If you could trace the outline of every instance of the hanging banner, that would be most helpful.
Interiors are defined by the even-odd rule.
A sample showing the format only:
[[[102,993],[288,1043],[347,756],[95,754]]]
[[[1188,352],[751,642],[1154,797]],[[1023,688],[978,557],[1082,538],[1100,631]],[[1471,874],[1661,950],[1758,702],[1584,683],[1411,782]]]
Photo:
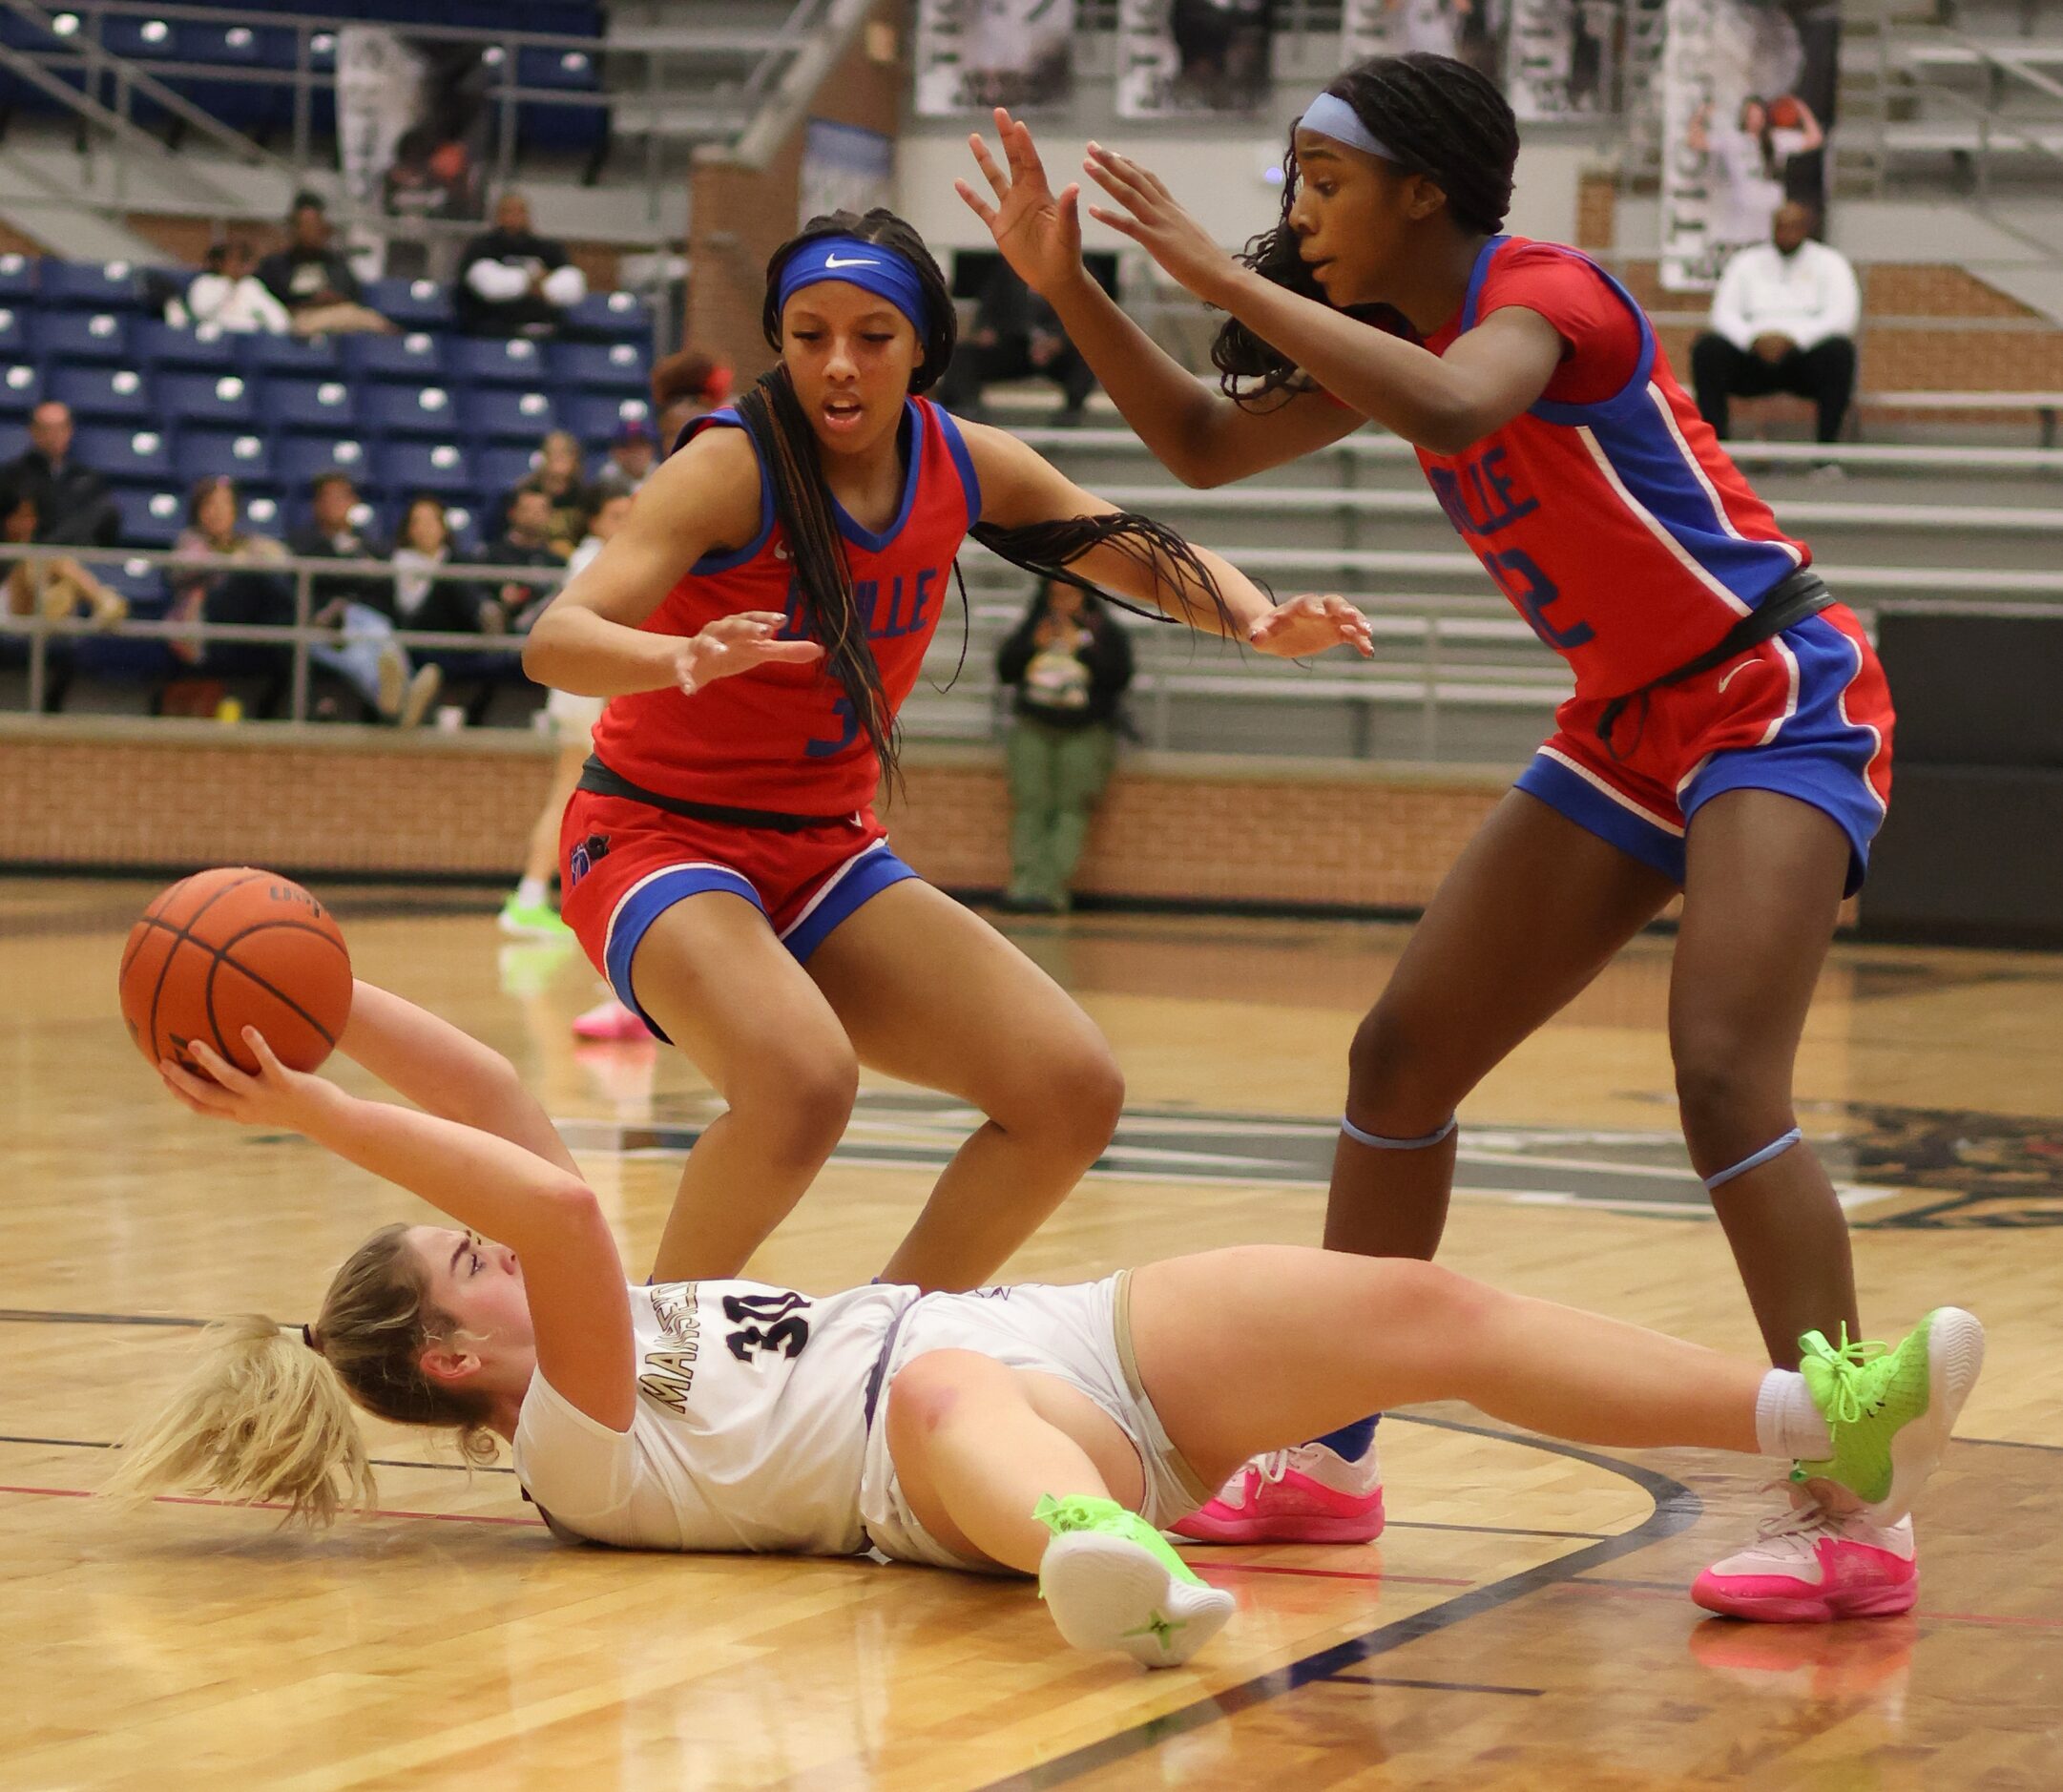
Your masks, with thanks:
[[[1620,13],[1619,0],[1512,0],[1505,60],[1507,93],[1519,122],[1552,121],[1593,115],[1613,109],[1614,66]]]
[[[1512,28],[1514,0],[1344,0],[1343,10],[1343,61],[1351,62],[1370,55],[1424,52],[1457,57],[1502,83],[1507,38]],[[1536,0],[1536,10],[1566,10],[1573,0]],[[1522,10],[1528,0],[1515,0]]]
[[[1116,111],[1123,117],[1157,117],[1261,111],[1271,97],[1271,0],[1120,0]]]
[[[893,143],[887,135],[863,128],[813,118],[806,121],[799,180],[799,227],[813,218],[841,210],[863,214],[871,208],[890,206],[894,201]]]
[[[1669,291],[1709,290],[1736,248],[1768,239],[1774,212],[1788,198],[1823,208],[1826,132],[1833,120],[1841,22],[1833,0],[1669,0],[1660,80],[1662,122],[1660,280]]]
[[[404,218],[477,219],[484,216],[484,187],[480,174],[490,123],[486,95],[491,77],[479,47],[454,41],[417,39],[383,27],[345,25],[337,31],[336,76],[339,156],[345,186],[358,210]]]
[[[1028,113],[1066,104],[1073,92],[1072,42],[1075,28],[1075,0],[920,0],[916,30],[915,111],[928,116],[985,112],[998,106]]]

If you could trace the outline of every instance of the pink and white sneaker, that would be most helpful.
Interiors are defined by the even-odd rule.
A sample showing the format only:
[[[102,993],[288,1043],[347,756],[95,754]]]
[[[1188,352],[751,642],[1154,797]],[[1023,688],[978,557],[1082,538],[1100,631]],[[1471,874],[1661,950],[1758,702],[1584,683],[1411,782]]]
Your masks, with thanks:
[[[573,1023],[572,1030],[576,1037],[594,1041],[624,1042],[653,1039],[655,1035],[636,1012],[612,997],[578,1016]]]
[[[1873,1525],[1860,1513],[1838,1513],[1809,1504],[1762,1521],[1754,1543],[1704,1571],[1690,1589],[1695,1603],[1719,1615],[1770,1623],[1822,1623],[1852,1617],[1890,1615],[1908,1612],[1916,1602],[1918,1582],[1915,1540],[1909,1516],[1889,1527]]]
[[[1347,1461],[1323,1443],[1313,1442],[1261,1455],[1237,1470],[1215,1498],[1170,1528],[1178,1535],[1198,1542],[1239,1544],[1285,1543],[1323,1544],[1366,1543],[1379,1537],[1386,1524],[1379,1458],[1373,1443],[1360,1459]]]

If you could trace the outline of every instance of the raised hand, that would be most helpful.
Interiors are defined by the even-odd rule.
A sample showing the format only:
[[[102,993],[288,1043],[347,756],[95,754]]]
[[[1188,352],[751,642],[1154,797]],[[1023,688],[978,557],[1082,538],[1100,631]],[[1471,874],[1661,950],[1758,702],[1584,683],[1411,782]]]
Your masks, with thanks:
[[[342,1098],[339,1091],[319,1076],[293,1071],[281,1064],[257,1027],[244,1027],[241,1037],[260,1062],[257,1074],[245,1073],[200,1040],[189,1041],[188,1052],[204,1075],[170,1058],[160,1060],[160,1075],[175,1097],[196,1114],[242,1123],[305,1131],[323,1102]]]
[[[679,645],[675,661],[676,683],[688,695],[719,678],[747,672],[766,664],[808,664],[823,656],[823,646],[811,640],[779,640],[775,636],[786,618],[779,612],[745,612],[719,618]]]
[[[1298,657],[1320,653],[1343,643],[1353,647],[1362,657],[1372,657],[1371,629],[1367,617],[1343,595],[1301,595],[1281,603],[1256,620],[1249,631],[1249,642],[1257,651],[1276,656]]]
[[[1219,302],[1227,286],[1242,269],[1172,197],[1164,183],[1150,171],[1118,153],[1091,142],[1083,168],[1123,210],[1091,205],[1090,216],[1144,247],[1173,279],[1206,302]]]
[[[989,229],[1010,267],[1036,293],[1049,299],[1055,288],[1080,272],[1079,183],[1072,183],[1055,198],[1028,127],[998,107],[993,115],[1009,173],[1005,175],[979,133],[969,135],[969,148],[996,200],[990,205],[966,178],[955,180],[955,190]]]

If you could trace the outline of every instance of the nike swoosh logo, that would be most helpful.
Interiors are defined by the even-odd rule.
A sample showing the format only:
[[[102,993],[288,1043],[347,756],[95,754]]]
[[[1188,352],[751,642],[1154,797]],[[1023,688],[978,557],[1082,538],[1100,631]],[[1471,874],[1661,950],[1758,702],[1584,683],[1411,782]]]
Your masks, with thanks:
[[[828,269],[857,266],[871,266],[881,264],[873,259],[856,258],[842,260],[834,255],[827,255],[823,265]]]

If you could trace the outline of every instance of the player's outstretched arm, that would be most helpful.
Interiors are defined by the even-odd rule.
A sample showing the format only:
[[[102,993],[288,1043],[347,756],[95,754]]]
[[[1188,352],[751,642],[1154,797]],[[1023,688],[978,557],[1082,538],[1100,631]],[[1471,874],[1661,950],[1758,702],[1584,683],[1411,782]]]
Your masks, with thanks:
[[[978,133],[969,142],[993,203],[964,178],[954,184],[961,197],[986,224],[1011,268],[1052,305],[1062,325],[1127,422],[1169,470],[1190,487],[1214,487],[1293,460],[1344,437],[1361,425],[1361,418],[1313,393],[1289,394],[1264,410],[1248,410],[1180,366],[1085,272],[1080,256],[1077,182],[1054,196],[1029,128],[999,108],[994,115],[1004,162],[999,163]]]
[[[254,1027],[242,1034],[261,1068],[248,1075],[198,1040],[189,1048],[206,1076],[166,1060],[159,1066],[164,1082],[184,1106],[202,1115],[299,1132],[349,1162],[417,1195],[462,1225],[510,1246],[521,1261],[540,1365],[552,1386],[588,1415],[618,1430],[628,1429],[635,1407],[634,1352],[624,1270],[613,1237],[594,1193],[573,1173],[514,1142],[438,1115],[352,1096],[324,1078],[285,1069]]]
[[[505,1055],[412,1002],[361,979],[354,982],[352,1009],[338,1049],[397,1093],[431,1114],[502,1137],[577,1177],[578,1168],[546,1112]]]
[[[523,653],[524,671],[536,682],[575,694],[606,698],[671,688],[691,692],[717,678],[771,662],[807,663],[823,655],[817,643],[776,639],[783,618],[776,613],[749,612],[722,618],[693,637],[644,630],[642,626],[704,552],[743,547],[759,535],[762,514],[758,462],[742,429],[720,427],[706,430],[666,461],[640,490],[628,520],[600,554],[560,591],[533,624]]]
[[[1114,204],[1091,207],[1091,215],[1146,249],[1168,274],[1197,296],[1228,312],[1290,359],[1344,405],[1430,452],[1456,454],[1521,413],[1540,398],[1566,350],[1562,339],[1543,316],[1516,306],[1493,313],[1441,356],[1272,282],[1220,250],[1150,170],[1115,152],[1092,143],[1085,167]]]
[[[1188,543],[1196,566],[1184,568],[1164,552],[1136,552],[1114,543],[1094,545],[1067,561],[1068,570],[1119,595],[1149,604],[1201,630],[1244,640],[1264,652],[1287,657],[1316,653],[1344,642],[1369,653],[1367,618],[1343,597],[1297,598],[1280,608],[1243,573],[1213,551]],[[982,525],[1009,531],[1090,517],[1116,517],[1125,512],[1073,483],[1027,445],[1000,429],[963,424],[982,494]],[[1217,585],[1216,595],[1194,577],[1198,567]]]

